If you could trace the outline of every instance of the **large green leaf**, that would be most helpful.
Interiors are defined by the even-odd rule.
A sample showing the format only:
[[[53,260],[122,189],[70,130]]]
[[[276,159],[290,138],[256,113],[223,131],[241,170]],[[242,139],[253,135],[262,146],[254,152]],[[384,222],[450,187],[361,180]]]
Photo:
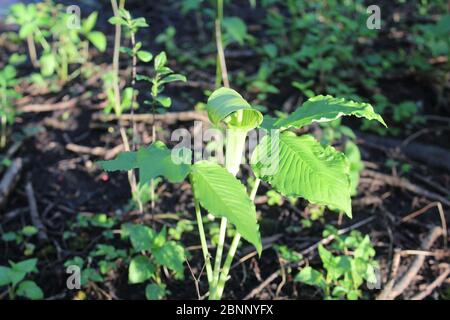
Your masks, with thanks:
[[[126,152],[122,153],[113,160],[107,161],[99,161],[98,164],[106,171],[127,171],[135,168],[139,168],[140,183],[148,183],[150,180],[160,176],[167,178],[171,182],[179,182],[183,181],[189,172],[189,165],[181,162],[182,159],[175,159],[178,161],[174,161],[171,151],[162,142],[158,141],[149,146],[141,148],[136,152]]]
[[[229,126],[247,129],[252,129],[259,126],[263,119],[262,114],[257,110],[251,107],[249,103],[238,93],[232,89],[223,87],[213,92],[209,98],[207,104],[207,108],[209,119],[213,124],[217,125],[222,121],[226,122]],[[238,113],[239,110],[242,110],[242,113]]]
[[[199,200],[200,204],[212,214],[219,217],[225,217],[235,226],[237,230],[244,238],[255,246],[260,255],[262,249],[259,228],[256,218],[255,206],[247,194],[246,190],[239,180],[221,166],[211,162],[201,161],[193,164],[191,174],[192,182],[195,193],[195,197]]]
[[[351,217],[351,208],[349,166],[345,156],[330,146],[324,147],[310,135],[296,136],[291,133],[284,133],[278,136],[278,141],[272,141],[276,137],[265,136],[252,155],[252,166],[256,176],[269,183],[279,192],[287,196],[300,196],[313,203],[327,205],[332,208],[341,210]],[[265,170],[268,164],[263,160],[267,150],[273,150],[273,145],[277,146],[278,158],[273,159],[277,162],[275,168],[270,171]]]
[[[283,128],[293,127],[298,128],[308,125],[314,122],[326,122],[334,120],[343,116],[353,115],[357,117],[362,117],[371,120],[376,120],[386,126],[385,122],[380,115],[376,113],[371,105],[367,103],[361,103],[341,98],[337,98],[327,95],[328,96],[319,95],[308,100],[300,107],[286,118],[278,120],[275,124],[276,127]]]

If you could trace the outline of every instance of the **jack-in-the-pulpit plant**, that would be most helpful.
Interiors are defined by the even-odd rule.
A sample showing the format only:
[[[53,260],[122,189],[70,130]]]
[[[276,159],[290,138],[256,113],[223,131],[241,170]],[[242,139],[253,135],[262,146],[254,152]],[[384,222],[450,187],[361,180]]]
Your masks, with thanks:
[[[116,159],[99,163],[104,170],[110,171],[138,169],[140,183],[148,183],[153,179],[161,176],[174,183],[181,182],[188,177],[192,186],[197,222],[209,286],[209,299],[220,299],[241,237],[253,244],[260,256],[262,251],[261,238],[255,208],[253,201],[261,179],[267,182],[278,192],[286,196],[302,197],[312,203],[325,205],[334,210],[340,210],[351,218],[351,189],[348,162],[344,154],[329,146],[323,146],[311,135],[306,134],[299,136],[290,129],[297,129],[315,122],[332,121],[342,116],[351,115],[376,120],[385,125],[381,116],[376,113],[370,104],[354,102],[329,96],[317,96],[310,99],[286,118],[278,119],[264,116],[233,89],[222,87],[213,92],[209,98],[207,105],[209,119],[216,126],[224,125],[226,129],[226,143],[225,166],[209,160],[202,160],[191,164],[191,153],[186,150],[173,152],[160,140],[135,152],[123,152]],[[225,238],[228,222],[235,227],[236,231],[224,263],[221,259],[225,244],[220,240],[216,250],[216,254],[213,265],[203,226],[201,207],[216,217],[225,218],[225,227],[221,226],[219,238]],[[252,155],[251,166],[257,179],[249,195],[244,185],[236,176],[239,171],[248,132],[256,128],[266,129],[268,133],[255,148]]]

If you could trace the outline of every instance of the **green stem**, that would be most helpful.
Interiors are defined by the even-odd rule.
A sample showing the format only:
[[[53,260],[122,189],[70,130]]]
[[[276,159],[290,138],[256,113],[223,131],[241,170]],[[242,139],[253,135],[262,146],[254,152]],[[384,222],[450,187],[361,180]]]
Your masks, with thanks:
[[[221,299],[231,266],[233,260],[241,237],[240,233],[236,233],[232,241],[232,243],[228,253],[223,267],[220,276],[219,281],[215,290],[214,298],[218,300]],[[260,179],[257,178],[252,189],[250,193],[250,200],[254,201],[258,188],[260,184]]]
[[[233,239],[223,267],[220,276],[218,284],[216,289],[214,298],[218,300],[220,300],[222,296],[224,290],[225,284],[226,283],[233,259],[240,241],[241,237],[240,233],[236,233]]]
[[[193,189],[194,193],[194,200],[196,216],[197,222],[200,238],[203,256],[204,257],[207,275],[208,281],[210,288],[213,286],[213,272],[211,264],[210,257],[207,244],[201,213],[201,211],[199,203],[196,197],[195,196],[195,192]],[[191,181],[191,185],[193,185],[192,183]]]
[[[215,291],[216,291],[219,280],[221,268],[222,258],[224,245],[225,241],[227,224],[227,218],[223,217],[222,216],[219,234],[219,240],[216,253],[213,274],[213,288],[211,288],[211,292],[210,299],[213,299],[215,296]]]

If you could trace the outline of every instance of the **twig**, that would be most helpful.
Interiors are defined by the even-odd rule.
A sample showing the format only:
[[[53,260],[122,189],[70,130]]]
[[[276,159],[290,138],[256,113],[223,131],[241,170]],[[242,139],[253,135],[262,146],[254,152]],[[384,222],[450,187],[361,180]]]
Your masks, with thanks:
[[[448,245],[447,242],[447,225],[443,208],[440,202],[432,202],[423,208],[416,211],[402,218],[401,222],[403,223],[411,220],[415,218],[429,210],[431,208],[435,206],[438,208],[439,216],[440,216],[444,239],[444,248],[446,249]]]
[[[424,255],[417,255],[413,262],[408,269],[400,279],[396,283],[391,290],[390,286],[386,286],[384,290],[378,295],[377,299],[382,300],[393,300],[404,292],[413,280],[420,270],[425,260],[426,256]],[[422,250],[428,251],[437,239],[441,236],[443,232],[441,227],[434,227],[431,231],[426,239],[422,243]],[[391,281],[396,282],[392,278]]]
[[[179,121],[193,121],[195,120],[207,122],[209,121],[206,113],[202,112],[192,111],[187,111],[183,112],[170,112],[163,114],[155,114],[155,121],[163,121],[170,124]],[[128,114],[124,114],[119,117],[112,114],[97,113],[93,115],[93,120],[99,120],[104,122],[117,121],[117,120],[124,121],[133,121],[151,123],[153,122],[153,114],[133,114],[135,115]]]
[[[248,300],[256,296],[257,295],[266,287],[280,275],[280,270],[277,270],[277,271],[273,273],[265,280],[259,285],[255,288],[247,295],[245,296],[243,300]]]
[[[72,99],[65,101],[57,103],[51,104],[52,103],[37,104],[33,104],[24,106],[19,108],[19,111],[23,113],[38,113],[45,112],[58,111],[72,108],[76,106],[79,99],[77,98],[72,98]]]
[[[443,197],[435,193],[429,191],[412,183],[407,180],[403,178],[395,177],[384,174],[374,171],[365,169],[361,173],[362,176],[370,177],[385,183],[391,186],[400,188],[405,189],[416,194],[423,196],[427,198],[441,202],[450,207],[450,201]]]
[[[11,192],[14,188],[20,177],[21,171],[22,171],[23,163],[21,158],[15,158],[12,162],[5,173],[0,183],[0,208],[4,206]]]
[[[29,181],[26,185],[25,189],[29,205],[30,210],[30,214],[33,225],[38,229],[38,238],[43,241],[44,240],[48,240],[48,238],[45,227],[42,222],[39,216],[38,210],[33,188],[31,182]]]
[[[81,154],[87,154],[104,158],[105,160],[109,160],[113,158],[119,153],[124,150],[124,146],[121,144],[109,150],[105,148],[101,147],[89,147],[70,143],[66,145],[66,149],[73,152]]]
[[[439,277],[437,278],[420,293],[412,297],[411,300],[422,300],[426,297],[428,296],[446,280],[450,273],[450,267],[447,263],[445,270],[441,273]]]

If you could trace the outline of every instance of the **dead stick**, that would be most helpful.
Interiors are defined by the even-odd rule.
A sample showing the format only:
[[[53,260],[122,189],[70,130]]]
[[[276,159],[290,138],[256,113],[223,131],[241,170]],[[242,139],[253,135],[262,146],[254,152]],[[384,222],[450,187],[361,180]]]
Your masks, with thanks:
[[[443,197],[439,195],[429,191],[423,188],[413,184],[404,178],[400,178],[391,176],[370,170],[363,170],[361,173],[362,176],[370,177],[383,182],[391,186],[405,189],[416,194],[420,195],[433,200],[436,200],[450,207],[450,201]]]
[[[75,107],[80,99],[76,98],[72,98],[72,99],[65,101],[57,103],[51,104],[53,103],[35,104],[27,105],[19,108],[19,111],[23,113],[34,113],[47,112],[63,110]]]
[[[404,292],[413,280],[420,270],[425,260],[426,256],[424,255],[418,255],[408,269],[400,279],[393,287],[391,291],[387,288],[381,292],[377,299],[382,300],[393,300]],[[422,250],[429,250],[433,244],[442,234],[442,227],[434,227],[431,231],[426,239],[422,243]]]
[[[273,273],[265,280],[258,286],[251,291],[247,296],[245,296],[243,300],[248,300],[254,297],[258,294],[281,274],[279,270]]]
[[[429,285],[428,284],[427,288],[420,293],[412,297],[411,300],[422,300],[426,297],[428,296],[446,280],[450,273],[450,268],[448,264],[447,264],[445,269],[444,272]]]
[[[159,121],[163,121],[169,123],[174,123],[178,121],[193,121],[195,120],[208,122],[207,114],[203,112],[191,111],[186,111],[184,112],[171,112],[163,114],[155,114],[155,120]],[[119,117],[112,114],[107,114],[99,113],[93,115],[93,120],[99,120],[104,122],[115,121],[119,120],[122,121],[129,121],[133,120],[139,122],[147,122],[151,123],[153,120],[153,114],[133,114],[135,115],[128,114],[124,114]]]
[[[23,163],[21,158],[15,158],[12,162],[5,173],[0,183],[0,209],[6,202],[8,197],[18,181],[23,167]]]
[[[48,240],[48,236],[47,236],[45,227],[42,222],[39,216],[37,205],[35,197],[33,188],[31,182],[27,182],[25,189],[29,205],[30,210],[30,214],[33,225],[38,229],[38,238],[41,240]]]

